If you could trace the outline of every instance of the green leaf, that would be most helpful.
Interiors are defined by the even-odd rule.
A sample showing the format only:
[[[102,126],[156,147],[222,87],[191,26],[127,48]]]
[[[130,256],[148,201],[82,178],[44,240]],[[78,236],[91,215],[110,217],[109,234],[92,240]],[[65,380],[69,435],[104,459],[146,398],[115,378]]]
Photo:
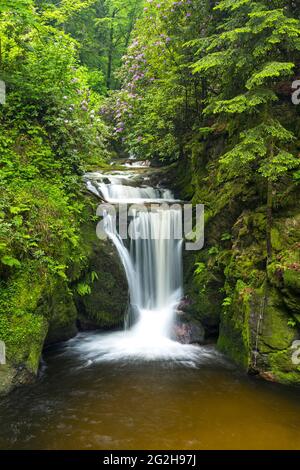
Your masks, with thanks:
[[[246,87],[250,90],[257,86],[264,84],[268,80],[284,76],[292,75],[291,74],[295,66],[295,64],[291,62],[277,62],[273,61],[266,64],[264,66],[259,72],[255,72],[251,77],[246,83]]]
[[[6,255],[1,258],[2,265],[3,264],[12,267],[20,267],[21,265],[20,261],[13,257],[9,255]]]
[[[272,101],[276,101],[278,99],[275,93],[270,90],[263,89],[258,91],[255,93],[251,93],[251,92],[239,95],[229,100],[223,100],[217,101],[209,106],[205,109],[205,113],[213,112],[215,114],[223,113],[234,114],[238,114],[242,113],[246,111],[252,111],[252,109],[262,104],[265,104]]]
[[[197,61],[191,66],[193,73],[198,73],[204,71],[206,71],[213,68],[217,68],[221,66],[225,63],[226,63],[226,54],[223,50],[222,52],[215,52],[208,55]]]
[[[201,262],[197,262],[195,266],[196,266],[196,268],[194,272],[195,275],[200,275],[204,270],[205,272],[206,266],[205,264]]]
[[[91,274],[91,281],[94,282],[94,281],[99,279],[98,273],[94,271],[92,271]]]
[[[91,287],[86,283],[82,283],[84,282],[80,283],[79,283],[76,288],[77,291],[80,296],[83,296],[91,294]]]
[[[233,11],[238,9],[248,4],[248,5],[254,2],[252,1],[254,0],[221,0],[214,8],[215,10],[219,10],[223,11],[227,10],[231,10]]]

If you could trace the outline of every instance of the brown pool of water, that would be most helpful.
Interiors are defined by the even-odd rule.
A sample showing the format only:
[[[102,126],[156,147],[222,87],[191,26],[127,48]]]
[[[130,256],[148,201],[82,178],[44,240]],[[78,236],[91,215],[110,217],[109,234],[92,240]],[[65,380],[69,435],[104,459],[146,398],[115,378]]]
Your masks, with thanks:
[[[9,449],[155,449],[300,449],[300,391],[264,382],[258,379],[248,377],[213,352],[203,361],[193,366],[183,363],[165,362],[115,362],[87,361],[79,354],[66,353],[65,346],[52,348],[45,356],[45,363],[40,379],[36,384],[19,389],[0,401],[0,449]]]

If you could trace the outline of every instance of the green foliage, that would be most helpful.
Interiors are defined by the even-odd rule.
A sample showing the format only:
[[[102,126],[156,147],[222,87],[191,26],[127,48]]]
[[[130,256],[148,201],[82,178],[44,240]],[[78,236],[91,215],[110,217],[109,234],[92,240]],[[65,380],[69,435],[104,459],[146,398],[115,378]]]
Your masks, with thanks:
[[[61,11],[69,18],[93,2],[63,1],[57,8],[48,2],[46,9],[34,9],[32,1],[18,1],[16,10],[12,10],[9,1],[2,6],[0,31],[1,45],[0,75],[4,78],[7,88],[7,103],[0,107],[0,186],[1,190],[0,217],[0,275],[7,280],[27,259],[38,260],[42,269],[46,268],[61,278],[67,279],[68,257],[77,256],[80,250],[78,233],[83,205],[80,200],[80,176],[85,166],[92,159],[101,162],[107,157],[106,140],[110,133],[98,114],[103,98],[88,88],[88,71],[78,61],[78,44],[58,26],[54,27],[49,18],[63,18]]]
[[[208,253],[210,256],[217,255],[219,252],[219,248],[216,246],[214,246],[210,248],[208,252]]]
[[[195,265],[196,268],[194,272],[195,275],[199,275],[206,269],[206,265],[202,262],[197,262]]]
[[[199,23],[204,17],[206,9],[204,2],[198,0],[194,2],[187,1],[177,2],[167,0],[162,2],[155,1],[146,3],[143,15],[137,23],[133,33],[133,37],[123,61],[123,66],[120,72],[120,78],[123,82],[122,90],[114,95],[107,105],[107,116],[111,118],[111,108],[114,108],[115,137],[125,145],[127,150],[141,158],[149,158],[171,161],[178,159],[182,154],[186,135],[196,123],[199,104],[195,102],[194,97],[195,89],[198,93],[199,82],[198,78],[192,76],[189,66],[190,53],[186,50],[184,45],[193,38],[197,31]]]
[[[103,93],[110,89],[114,89],[119,83],[114,73],[120,65],[122,57],[126,50],[135,21],[141,10],[142,0],[88,0],[84,1],[74,0],[61,1],[59,7],[55,6],[47,0],[41,2],[43,7],[44,13],[48,20],[53,21],[59,26],[63,26],[65,31],[78,41],[80,59],[82,64],[88,68],[88,82],[93,90]]]
[[[232,303],[232,299],[231,297],[227,297],[223,300],[222,305],[222,306],[226,308],[227,307],[229,307]]]
[[[297,324],[297,322],[295,320],[291,319],[289,319],[287,323],[288,326],[292,328],[295,328]]]
[[[232,239],[232,235],[229,233],[223,233],[221,237],[221,241],[228,241]]]
[[[89,284],[83,283],[79,283],[77,286],[77,292],[80,296],[84,296],[87,295],[91,293],[91,288]]]
[[[81,176],[85,168],[92,162],[100,165],[108,158],[107,141],[110,133],[99,112],[104,98],[89,86],[91,74],[89,69],[79,60],[80,44],[67,33],[65,25],[91,6],[95,2],[90,0],[64,0],[57,2],[42,0],[17,0],[13,2],[4,0],[0,7],[0,79],[6,82],[6,104],[0,106],[0,266],[0,338],[6,342],[9,363],[22,364],[32,373],[36,373],[39,363],[41,351],[48,327],[47,306],[39,311],[40,307],[56,282],[68,292],[68,285],[72,279],[72,267],[85,264],[85,255],[80,232],[81,225],[87,217],[84,207]]]

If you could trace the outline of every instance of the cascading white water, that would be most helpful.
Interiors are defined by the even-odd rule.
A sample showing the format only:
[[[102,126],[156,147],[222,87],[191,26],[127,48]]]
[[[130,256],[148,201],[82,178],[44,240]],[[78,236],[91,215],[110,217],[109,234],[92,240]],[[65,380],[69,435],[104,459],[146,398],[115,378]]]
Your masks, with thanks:
[[[180,208],[159,206],[155,211],[142,211],[134,210],[129,225],[130,239],[128,247],[117,232],[113,216],[107,213],[104,217],[104,225],[106,233],[115,245],[124,266],[128,282],[130,297],[129,322],[127,330],[121,333],[113,333],[102,337],[97,346],[97,351],[103,359],[111,360],[128,358],[159,359],[173,358],[180,360],[188,360],[198,354],[198,348],[190,345],[183,345],[171,339],[172,323],[177,306],[182,296],[182,245],[181,232],[182,216]],[[170,191],[147,187],[132,187],[124,178],[109,175],[104,177],[98,174],[88,174],[87,179],[87,187],[108,202],[163,202],[175,202]]]
[[[97,195],[105,201],[113,204],[121,202],[126,203],[143,203],[145,200],[153,202],[159,202],[162,198],[165,201],[173,201],[173,196],[171,191],[167,189],[154,188],[149,186],[137,187],[133,185],[134,181],[131,183],[131,177],[137,176],[129,173],[126,178],[121,175],[113,175],[109,174],[104,176],[101,174],[96,172],[94,173],[89,173],[85,176],[87,187],[90,191]]]

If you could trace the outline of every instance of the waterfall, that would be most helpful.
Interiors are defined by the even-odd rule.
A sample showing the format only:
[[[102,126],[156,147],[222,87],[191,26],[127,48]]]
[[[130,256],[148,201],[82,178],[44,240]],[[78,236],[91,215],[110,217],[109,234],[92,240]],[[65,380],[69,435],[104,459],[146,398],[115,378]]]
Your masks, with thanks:
[[[126,247],[121,238],[117,233],[111,215],[105,214],[105,228],[108,235],[116,247],[125,269],[129,287],[130,299],[129,319],[128,324],[133,325],[135,333],[146,336],[142,339],[151,341],[156,338],[169,336],[172,318],[175,308],[182,296],[182,240],[175,237],[181,232],[181,209],[159,209],[155,212],[135,212],[130,225],[131,233],[130,248]]]
[[[105,231],[115,246],[123,264],[128,282],[130,301],[130,307],[127,315],[126,328],[123,333],[113,333],[103,338],[96,348],[108,359],[117,359],[129,357],[140,357],[149,359],[172,357],[186,360],[198,352],[198,348],[194,346],[183,345],[171,339],[172,333],[172,325],[177,307],[182,297],[182,240],[181,236],[182,224],[182,212],[179,205],[161,204],[167,202],[176,202],[169,190],[147,187],[133,187],[130,178],[124,181],[124,176],[108,175],[104,176],[96,173],[86,175],[86,181],[88,189],[106,201],[114,203],[159,202],[154,211],[141,211],[134,209],[131,214],[129,226],[129,240],[124,241],[117,231],[115,220],[111,214],[105,212],[103,221]]]

